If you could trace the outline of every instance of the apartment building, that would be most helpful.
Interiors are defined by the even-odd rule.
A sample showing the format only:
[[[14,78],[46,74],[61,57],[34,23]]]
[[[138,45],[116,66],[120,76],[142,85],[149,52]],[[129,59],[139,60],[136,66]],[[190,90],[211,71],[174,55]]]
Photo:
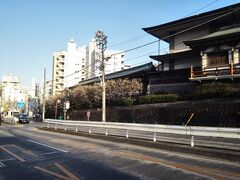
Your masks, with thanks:
[[[68,42],[67,47],[66,56],[64,66],[64,88],[67,88],[72,86],[76,84],[80,81],[85,79],[86,78],[85,73],[86,72],[81,69],[85,68],[86,60],[86,49],[83,45],[83,47],[77,47],[77,43],[72,39]]]
[[[96,40],[93,38],[87,46],[78,47],[74,39],[72,39],[68,42],[66,51],[53,52],[53,63],[52,86],[52,95],[55,95],[65,89],[73,86],[78,84],[78,83],[87,79],[99,76],[101,73],[101,50],[97,48]],[[118,71],[124,70],[127,66],[124,66],[124,53],[120,51],[114,50],[107,50],[103,53],[105,53],[106,64],[105,69],[106,74],[112,73]]]
[[[18,76],[12,75],[5,75],[3,76],[2,77],[2,88],[1,111],[8,112],[21,111],[25,111],[27,107],[26,105],[28,98],[28,89],[20,86],[20,79]]]
[[[64,88],[64,73],[65,67],[66,51],[59,51],[57,52],[53,52],[53,58],[52,75],[52,95],[55,95],[62,91]]]

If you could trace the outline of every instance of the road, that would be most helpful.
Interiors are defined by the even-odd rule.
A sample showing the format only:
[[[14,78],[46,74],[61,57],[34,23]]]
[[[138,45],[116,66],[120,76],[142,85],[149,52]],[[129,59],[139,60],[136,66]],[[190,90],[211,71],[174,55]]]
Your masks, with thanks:
[[[33,125],[18,125],[12,126],[6,125],[0,126],[0,180],[13,180],[17,179],[21,180],[54,179],[63,179],[67,180],[72,179],[115,179],[193,179],[240,179],[240,164],[228,161],[207,158],[184,154],[177,153],[137,146],[112,142],[90,138],[48,132],[37,130]]]

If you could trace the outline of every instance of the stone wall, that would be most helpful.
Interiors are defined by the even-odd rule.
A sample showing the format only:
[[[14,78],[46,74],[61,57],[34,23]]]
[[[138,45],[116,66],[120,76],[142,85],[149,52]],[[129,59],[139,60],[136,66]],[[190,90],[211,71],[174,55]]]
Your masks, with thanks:
[[[112,122],[142,123],[155,124],[184,125],[187,122],[192,113],[195,113],[192,119],[188,125],[193,126],[204,126],[227,127],[240,127],[240,100],[226,99],[225,100],[219,99],[215,99],[213,100],[206,100],[194,102],[189,101],[187,102],[166,103],[146,105],[141,105],[129,107],[115,107],[107,108],[107,121]],[[87,111],[91,111],[90,121],[101,121],[101,110],[97,109],[93,109],[89,110],[86,110],[71,112],[70,119],[75,120],[87,120]]]

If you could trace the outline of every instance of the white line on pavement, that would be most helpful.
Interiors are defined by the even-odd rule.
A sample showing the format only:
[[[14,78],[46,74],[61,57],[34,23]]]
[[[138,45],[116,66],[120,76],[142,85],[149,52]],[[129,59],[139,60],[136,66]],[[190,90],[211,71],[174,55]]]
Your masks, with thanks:
[[[54,147],[41,143],[27,139],[27,141],[40,145],[53,149],[66,153],[68,153],[68,151],[64,150]]]
[[[0,167],[5,167],[5,163],[4,165],[1,161],[0,163]]]
[[[47,152],[45,153],[40,154],[42,155],[46,155],[57,154],[59,152]]]
[[[15,158],[9,158],[7,159],[0,159],[0,163],[1,162],[9,161],[16,160]]]

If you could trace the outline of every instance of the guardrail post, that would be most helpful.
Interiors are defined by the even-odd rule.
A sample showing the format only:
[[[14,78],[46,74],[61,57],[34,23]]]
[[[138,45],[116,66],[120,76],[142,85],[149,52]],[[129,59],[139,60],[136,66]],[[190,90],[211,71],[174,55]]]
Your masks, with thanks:
[[[191,136],[191,147],[194,147],[194,136]]]
[[[57,122],[55,125],[55,130],[57,130]]]
[[[108,136],[108,129],[106,127],[105,131],[105,135]]]
[[[156,132],[154,132],[153,141],[156,142]]]
[[[233,76],[234,74],[234,70],[233,63],[231,61],[230,68],[230,75]]]
[[[75,131],[78,132],[78,127],[77,125]]]
[[[65,132],[67,129],[65,124],[65,126]]]
[[[128,132],[128,128],[126,131],[126,138],[128,138],[129,137]]]
[[[91,134],[91,125],[89,128],[89,134]]]
[[[47,128],[49,128],[49,121],[47,124]]]
[[[193,66],[191,64],[190,69],[190,77],[192,80],[193,76]]]

